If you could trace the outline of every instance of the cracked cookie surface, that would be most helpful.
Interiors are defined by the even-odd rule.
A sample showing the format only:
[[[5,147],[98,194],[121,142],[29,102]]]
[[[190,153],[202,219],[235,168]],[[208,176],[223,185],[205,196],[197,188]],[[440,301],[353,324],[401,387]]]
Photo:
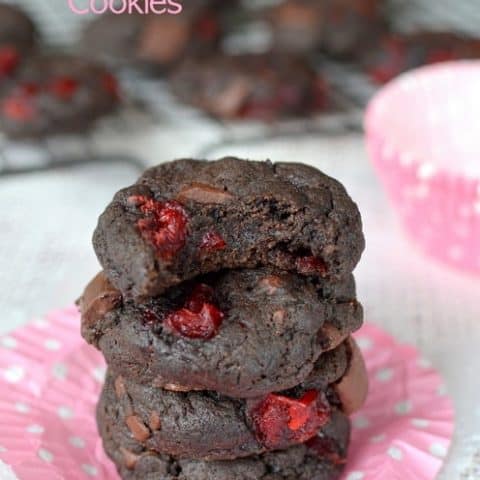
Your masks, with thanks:
[[[307,276],[337,280],[349,274],[357,264],[364,247],[361,218],[357,207],[340,183],[312,167],[302,164],[247,161],[229,157],[217,161],[181,160],[159,165],[146,171],[136,184],[118,192],[99,220],[93,239],[96,254],[110,281],[127,297],[139,300],[160,294],[168,288],[202,274],[228,269],[270,266]]]
[[[350,358],[349,341],[322,355],[310,375],[303,383],[288,391],[253,399],[234,399],[210,391],[192,392],[174,392],[146,385],[142,386],[109,372],[100,403],[104,405],[115,405],[119,422],[125,422],[133,437],[147,449],[181,458],[207,460],[227,460],[259,454],[272,450],[284,449],[308,440],[317,433],[329,419],[333,411],[341,408],[341,400],[335,392],[335,384],[346,374]]]
[[[82,316],[82,334],[87,341],[101,350],[113,371],[129,380],[146,385],[153,385],[178,391],[211,390],[233,397],[251,398],[294,387],[307,378],[321,354],[336,347],[361,325],[363,317],[362,307],[355,299],[355,287],[352,275],[338,284],[319,282],[300,276],[267,268],[259,269],[230,271],[207,275],[192,282],[186,282],[141,305],[124,299],[103,274],[99,274],[87,287],[80,301]]]
[[[305,444],[295,446],[283,451],[271,452],[250,457],[227,461],[183,460],[149,450],[133,437],[125,422],[119,421],[115,405],[104,402],[99,404],[97,411],[97,421],[106,452],[115,463],[123,480],[145,480],[334,480],[338,479],[345,465],[349,440],[350,428],[348,418],[337,410],[317,435]]]

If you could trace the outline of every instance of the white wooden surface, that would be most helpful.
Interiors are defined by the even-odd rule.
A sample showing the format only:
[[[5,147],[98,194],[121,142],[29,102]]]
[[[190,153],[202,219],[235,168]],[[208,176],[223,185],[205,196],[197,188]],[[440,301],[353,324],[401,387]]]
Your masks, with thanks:
[[[458,418],[455,442],[444,472],[439,478],[443,480],[471,480],[480,478],[480,354],[480,279],[461,275],[424,258],[403,235],[367,160],[361,137],[323,138],[315,136],[245,145],[212,153],[212,158],[230,154],[258,159],[270,158],[275,161],[301,161],[312,164],[343,181],[362,210],[368,246],[357,272],[359,297],[365,306],[367,320],[378,324],[401,340],[417,345],[444,375],[448,389],[455,401]],[[133,167],[117,165],[86,165],[69,170],[0,179],[0,309],[2,313],[0,333],[4,333],[51,309],[67,305],[77,298],[86,282],[99,268],[90,243],[90,239],[97,217],[116,190],[132,182],[138,174]],[[131,141],[129,147],[154,163],[192,154],[201,149],[204,136],[189,132],[159,132],[157,136],[144,135]]]

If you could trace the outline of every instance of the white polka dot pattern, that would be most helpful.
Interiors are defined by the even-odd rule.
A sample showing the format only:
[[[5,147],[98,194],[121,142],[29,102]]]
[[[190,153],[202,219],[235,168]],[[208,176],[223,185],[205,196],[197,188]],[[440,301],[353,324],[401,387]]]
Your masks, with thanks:
[[[387,450],[387,454],[393,459],[397,461],[402,461],[404,456],[402,451],[400,448],[393,446]]]
[[[10,349],[14,350],[17,346],[17,341],[13,338],[9,336],[5,336],[0,338],[0,348]]]
[[[70,407],[66,406],[60,406],[57,411],[59,417],[64,420],[68,420],[74,417],[74,413],[72,409]]]
[[[79,321],[77,309],[73,307],[49,314],[47,319],[37,319],[35,324],[10,335],[0,348],[4,348],[0,357],[0,460],[11,466],[16,475],[23,480],[31,480],[31,470],[35,471],[35,480],[50,480],[58,475],[73,480],[92,479],[119,480],[114,467],[101,450],[93,412],[105,373],[105,368],[101,355],[82,341],[77,328]],[[371,384],[369,397],[366,406],[352,418],[352,433],[351,456],[342,480],[384,480],[392,477],[392,471],[403,480],[433,480],[447,454],[453,430],[453,409],[443,383],[430,363],[422,359],[413,348],[402,346],[374,326],[368,324],[355,336],[365,356]]]
[[[82,438],[74,436],[69,438],[69,442],[73,447],[78,448],[80,449],[85,447],[85,442]]]
[[[44,345],[47,350],[55,351],[60,350],[61,346],[61,345],[59,341],[55,339],[47,339],[46,341],[45,339]]]
[[[20,413],[25,414],[30,412],[30,408],[29,405],[26,404],[21,402],[16,402],[15,405],[15,410]]]
[[[23,367],[18,365],[11,365],[13,366],[8,366],[3,372],[3,376],[6,381],[7,382],[13,384],[18,383],[23,379],[25,375],[25,371]]]
[[[48,450],[44,448],[40,448],[38,451],[38,457],[42,460],[48,463],[52,463],[54,459],[54,455]]]
[[[45,431],[44,427],[41,426],[37,424],[33,424],[29,426],[28,426],[26,430],[27,432],[35,435],[39,435],[43,433]]]
[[[356,471],[351,473],[347,476],[347,480],[361,480],[365,479],[365,475],[364,473],[359,471]]]

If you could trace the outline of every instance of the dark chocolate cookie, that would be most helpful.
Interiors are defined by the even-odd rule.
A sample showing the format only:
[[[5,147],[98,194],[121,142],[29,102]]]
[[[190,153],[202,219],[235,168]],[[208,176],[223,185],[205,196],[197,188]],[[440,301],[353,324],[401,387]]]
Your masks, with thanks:
[[[328,89],[325,81],[303,58],[289,55],[259,55],[252,54],[233,56],[220,55],[207,58],[187,60],[174,71],[169,79],[172,91],[180,100],[203,110],[209,114],[222,119],[255,119],[269,121],[285,117],[302,116],[325,110],[328,106]]]
[[[273,31],[273,48],[282,51],[309,52],[322,49],[332,55],[344,57],[351,56],[360,51],[375,38],[375,33],[385,28],[381,8],[382,2],[377,0],[316,0],[285,0],[268,10],[267,17]]]
[[[0,6],[0,88],[5,86],[6,82],[13,77],[19,66],[23,61],[25,56],[30,53],[34,46],[37,34],[35,26],[29,17],[21,10],[16,7],[2,3]]]
[[[305,380],[322,352],[334,348],[362,324],[362,308],[353,295],[354,286],[352,276],[340,285],[316,286],[306,278],[284,272],[275,272],[267,269],[222,272],[187,282],[141,304],[125,301],[101,273],[89,284],[80,302],[82,317],[82,333],[85,339],[102,351],[110,367],[115,373],[140,384],[153,385],[179,391],[210,390],[233,397],[254,397],[291,388]],[[342,296],[348,290],[351,295],[347,298]]]
[[[143,386],[109,374],[99,404],[117,405],[116,417],[125,422],[133,437],[147,449],[181,458],[207,460],[229,460],[281,449],[305,442],[314,436],[327,421],[340,402],[331,387],[329,391],[328,386],[337,381],[345,374],[349,360],[349,345],[348,341],[331,352],[325,353],[314,370],[304,383],[289,391],[249,400],[234,399],[208,391],[183,393],[169,391],[149,385]]]
[[[382,8],[384,4],[383,0],[334,0],[322,0],[323,8],[323,19],[321,48],[331,55],[339,57],[352,57],[369,47],[375,48],[375,43],[378,33],[386,29]]]
[[[262,265],[269,265],[308,276],[338,279],[350,273],[358,262],[364,247],[361,218],[357,207],[340,183],[312,167],[302,164],[247,161],[229,157],[216,161],[180,160],[160,165],[146,171],[136,184],[118,192],[99,220],[93,241],[97,256],[111,282],[127,297],[144,298],[162,293],[165,289],[201,274],[228,268],[252,268]]]
[[[64,56],[39,56],[25,62],[12,84],[8,86],[0,97],[0,129],[12,137],[40,137],[48,134],[82,132],[92,124],[94,120],[114,110],[119,100],[116,80],[106,69],[88,61],[76,57]]]
[[[323,2],[318,0],[286,0],[278,2],[266,12],[266,17],[272,27],[273,39],[272,48],[280,51],[309,52],[319,49],[322,41],[322,29],[324,22],[324,9]]]
[[[115,404],[101,402],[97,410],[97,421],[106,452],[115,463],[123,480],[281,480],[337,480],[345,466],[350,434],[350,426],[347,418],[339,411],[334,412],[329,421],[322,429],[318,435],[305,444],[292,447],[284,451],[272,452],[256,456],[229,461],[211,461],[181,460],[146,449],[132,434],[124,422],[119,421]]]
[[[186,56],[206,55],[212,52],[216,47],[221,36],[221,23],[216,11],[209,8],[208,2],[196,2],[189,2],[188,8],[184,8],[181,14],[149,14],[106,14],[95,20],[84,31],[81,49],[85,54],[110,63],[122,65],[129,64],[152,67],[163,69],[171,66]]]
[[[377,48],[366,51],[362,57],[363,67],[374,82],[380,84],[387,82],[404,72],[423,65],[432,64],[440,62],[467,59],[480,59],[480,39],[470,38],[452,33],[444,32],[422,32],[409,35],[391,34],[385,35],[377,41]]]

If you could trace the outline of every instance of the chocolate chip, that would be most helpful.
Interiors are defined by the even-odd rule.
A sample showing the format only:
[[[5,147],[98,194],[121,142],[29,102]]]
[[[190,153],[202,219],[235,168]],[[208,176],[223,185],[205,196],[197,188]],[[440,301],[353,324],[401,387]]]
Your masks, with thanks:
[[[151,430],[156,431],[161,429],[161,419],[159,413],[155,411],[152,411],[152,412],[149,419],[149,426]]]
[[[140,58],[149,61],[164,63],[170,63],[176,60],[182,53],[188,43],[189,35],[189,27],[188,23],[170,15],[158,16],[152,15],[147,21],[139,43],[138,54]],[[165,40],[159,40],[160,37]]]
[[[125,421],[132,434],[136,440],[140,442],[144,442],[151,436],[150,431],[148,428],[139,417],[135,415],[132,415],[127,417]]]
[[[211,185],[194,182],[188,186],[181,190],[177,198],[181,201],[189,200],[201,203],[223,204],[233,200],[233,196],[229,193],[224,191],[224,190],[213,187]]]
[[[278,289],[280,289],[283,285],[283,283],[280,277],[272,275],[264,277],[260,282],[259,281],[261,288],[262,288],[266,289],[265,290],[268,295],[272,295],[276,293]]]
[[[138,461],[139,457],[139,456],[123,447],[120,447],[120,452],[123,454],[125,466],[129,469],[134,469]]]
[[[86,327],[93,326],[103,319],[106,314],[121,304],[122,300],[121,293],[113,287],[102,272],[97,275],[89,284],[86,288],[83,295],[78,302],[82,316],[82,325]]]
[[[115,390],[116,394],[119,399],[126,395],[126,390],[125,383],[123,377],[120,376],[116,378],[115,383]]]
[[[163,386],[164,389],[168,391],[179,392],[186,392],[190,391],[190,388],[175,384],[169,383]]]
[[[347,338],[350,332],[342,332],[336,327],[330,323],[325,323],[320,330],[318,336],[318,341],[323,347],[325,351],[331,350],[335,348]]]
[[[273,318],[274,322],[278,323],[282,323],[285,317],[285,310],[278,310],[276,311],[275,311],[272,318]]]

